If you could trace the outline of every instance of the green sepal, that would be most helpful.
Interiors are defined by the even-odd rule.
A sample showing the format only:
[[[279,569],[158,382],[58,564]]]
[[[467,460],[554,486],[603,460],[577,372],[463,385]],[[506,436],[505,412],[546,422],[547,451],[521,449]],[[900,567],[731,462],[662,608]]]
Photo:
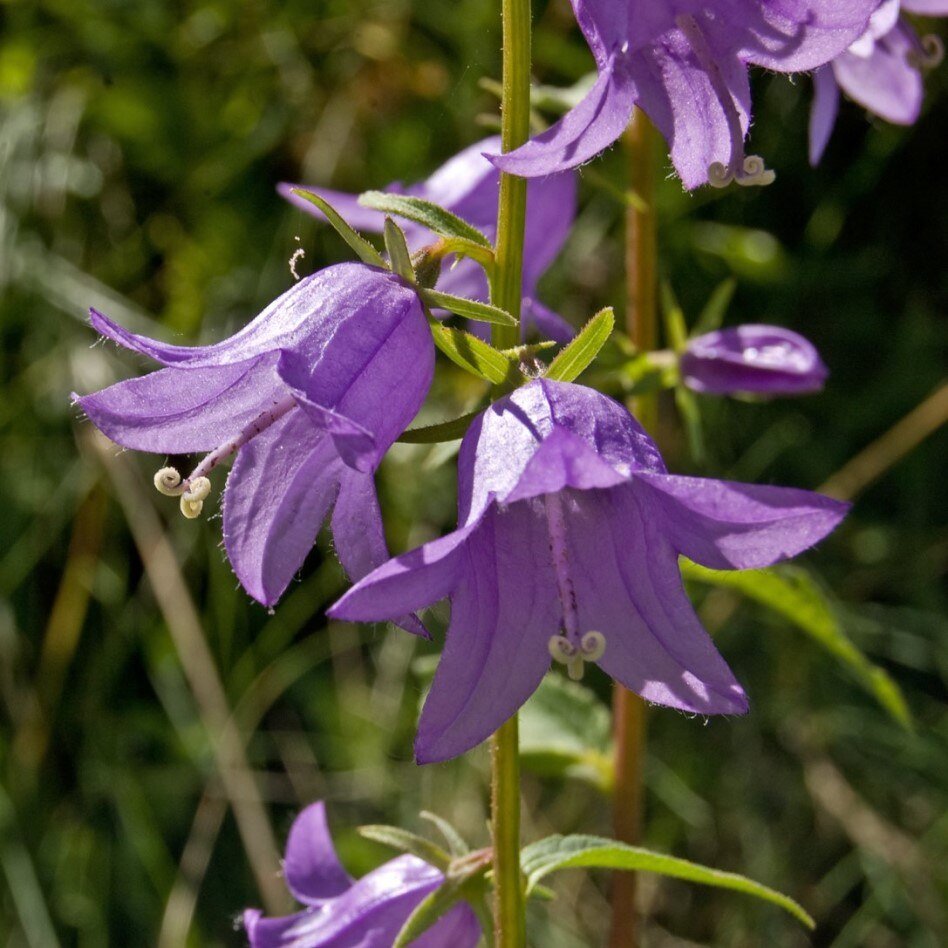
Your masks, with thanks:
[[[428,305],[437,308],[445,309],[460,316],[482,322],[499,325],[516,327],[519,323],[516,318],[504,310],[490,304],[448,294],[432,289],[421,289],[421,295]]]
[[[809,636],[850,670],[861,685],[897,723],[909,730],[913,727],[910,711],[899,686],[885,671],[872,663],[849,639],[821,589],[802,567],[787,565],[757,570],[733,571],[712,570],[682,558],[680,564],[685,579],[734,590],[776,612]]]
[[[416,279],[410,253],[404,233],[391,218],[386,217],[383,232],[385,245],[387,250],[393,271],[410,282],[414,283]]]
[[[451,861],[449,853],[426,838],[398,827],[386,825],[365,825],[358,828],[359,834],[366,838],[383,844],[399,851],[412,854],[446,873]]]
[[[432,319],[430,326],[435,344],[452,362],[474,375],[496,385],[501,385],[516,378],[514,365],[503,353],[469,333],[450,327],[444,326]]]
[[[712,292],[698,317],[692,331],[691,336],[699,336],[718,329],[722,324],[735,292],[737,284],[736,278],[730,277],[720,283]]]
[[[449,421],[431,425],[408,429],[401,434],[396,440],[401,443],[416,444],[433,444],[454,441],[462,438],[479,412],[472,412]]]
[[[441,236],[451,238],[460,238],[487,248],[493,247],[490,240],[478,229],[458,216],[434,203],[421,198],[376,191],[367,191],[359,196],[359,204],[369,208],[408,219],[423,226]]]
[[[666,338],[667,342],[675,352],[679,353],[683,351],[687,344],[688,338],[688,332],[684,314],[670,283],[663,281],[660,288]]]
[[[815,921],[796,901],[768,887],[737,874],[711,868],[683,859],[624,844],[615,840],[583,835],[551,836],[525,847],[521,853],[521,865],[527,880],[528,895],[539,881],[555,871],[570,868],[598,868],[632,871],[645,871],[700,884],[736,891],[759,898],[783,908],[810,929],[815,927]]]
[[[569,343],[557,354],[544,374],[546,378],[557,381],[570,382],[577,378],[594,360],[611,335],[615,324],[614,313],[611,308],[605,308],[593,316]]]
[[[292,193],[310,202],[318,208],[337,232],[364,263],[374,266],[387,269],[387,265],[382,257],[375,248],[347,223],[337,211],[323,198],[319,195],[300,188],[293,188]]]

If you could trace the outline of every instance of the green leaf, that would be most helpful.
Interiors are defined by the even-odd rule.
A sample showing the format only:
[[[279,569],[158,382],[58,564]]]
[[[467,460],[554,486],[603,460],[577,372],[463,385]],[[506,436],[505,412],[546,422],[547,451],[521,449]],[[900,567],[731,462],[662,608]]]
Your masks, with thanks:
[[[730,571],[711,570],[682,558],[682,574],[687,579],[735,590],[776,612],[809,636],[851,671],[859,682],[897,722],[908,729],[912,728],[911,714],[899,687],[885,671],[869,661],[847,636],[822,591],[805,570],[798,567],[788,566],[760,570]]]
[[[415,273],[407,243],[404,233],[392,219],[387,217],[384,224],[384,241],[394,272],[411,282],[415,283]]]
[[[329,203],[319,195],[300,188],[293,188],[292,193],[312,203],[320,210],[337,232],[364,263],[378,267],[387,268],[384,260],[375,248],[351,227]]]
[[[493,247],[490,240],[479,230],[456,215],[434,203],[420,198],[377,191],[368,191],[359,196],[359,203],[367,207],[411,220],[442,236],[450,238],[460,238],[487,248]]]
[[[677,406],[685,427],[692,459],[696,462],[703,463],[705,459],[705,447],[702,420],[698,401],[693,392],[681,385],[675,387],[675,398]]]
[[[453,441],[462,438],[479,412],[472,412],[447,422],[409,429],[403,432],[396,440],[401,443],[420,444],[430,444]]]
[[[575,835],[571,836],[552,836],[524,848],[521,854],[522,867],[527,879],[527,893],[542,879],[553,872],[568,868],[602,868],[615,870],[646,871],[691,882],[740,892],[780,906],[810,928],[816,927],[813,919],[796,901],[770,888],[740,875],[711,868],[693,862],[594,836]]]
[[[681,352],[687,344],[688,334],[684,313],[669,282],[663,281],[660,289],[667,342],[675,352]]]
[[[474,260],[489,272],[494,265],[495,259],[493,248],[483,246],[481,242],[476,242],[460,237],[449,237],[443,239],[437,247],[442,256],[453,254],[459,257],[468,257]]]
[[[594,360],[612,333],[615,323],[613,309],[605,308],[592,317],[568,345],[561,350],[553,360],[544,376],[553,380],[569,382],[577,378]]]
[[[478,321],[507,326],[518,326],[518,320],[508,312],[495,306],[482,302],[448,294],[432,289],[425,289],[421,291],[422,298],[431,306],[444,309],[461,316]]]
[[[404,948],[430,928],[463,898],[461,894],[462,883],[449,879],[420,902],[408,918],[399,932],[391,948]]]
[[[730,277],[719,284],[708,299],[698,318],[692,331],[692,336],[698,336],[718,329],[721,325],[735,293],[737,282],[734,278]]]
[[[509,380],[514,370],[512,363],[501,352],[474,336],[461,330],[444,326],[432,320],[431,329],[436,346],[453,362],[467,371],[493,384],[501,384]]]
[[[557,674],[547,674],[532,697],[525,704],[520,713],[520,754],[525,767],[544,776],[580,779],[607,793],[612,784],[611,724],[609,711],[591,689]]]
[[[463,856],[470,852],[470,847],[452,824],[443,818],[429,811],[421,811],[420,816],[433,824],[441,833],[448,845],[451,856]]]
[[[385,825],[366,825],[358,828],[358,832],[364,837],[383,844],[399,851],[410,853],[445,872],[449,867],[451,859],[447,852],[426,838],[397,827]]]

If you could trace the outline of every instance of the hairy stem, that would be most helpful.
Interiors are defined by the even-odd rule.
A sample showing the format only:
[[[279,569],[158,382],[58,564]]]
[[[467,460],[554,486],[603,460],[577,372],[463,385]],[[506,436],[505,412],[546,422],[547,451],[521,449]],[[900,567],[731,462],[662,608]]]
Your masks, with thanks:
[[[492,774],[491,791],[491,813],[494,853],[495,919],[496,948],[525,948],[526,928],[522,879],[520,867],[520,799],[518,722],[515,715],[493,735],[491,749]],[[503,36],[502,77],[502,151],[511,151],[525,142],[529,136],[531,45],[531,0],[501,0]],[[518,317],[521,307],[524,234],[527,182],[523,179],[501,173],[500,182],[495,263],[491,284],[491,302]],[[515,347],[520,341],[519,328],[494,325],[491,339],[498,348]]]
[[[651,351],[657,348],[658,333],[656,260],[657,256],[655,194],[657,134],[645,114],[637,109],[623,140],[628,160],[629,188],[633,192],[626,215],[627,332],[639,351]],[[616,682],[614,686],[613,705],[615,747],[613,805],[614,836],[631,845],[638,844],[641,836],[642,772],[646,736],[645,703]],[[633,872],[614,873],[612,884],[612,923],[608,948],[634,948],[638,943],[635,903],[636,877]],[[636,399],[632,407],[635,415],[654,437],[657,433],[658,413],[657,394],[651,393]]]

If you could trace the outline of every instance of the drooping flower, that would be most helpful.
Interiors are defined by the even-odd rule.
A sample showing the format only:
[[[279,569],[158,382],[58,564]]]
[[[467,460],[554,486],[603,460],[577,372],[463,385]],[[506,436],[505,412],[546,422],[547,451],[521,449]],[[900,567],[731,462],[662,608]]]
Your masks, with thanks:
[[[551,655],[579,677],[585,662],[596,662],[609,675],[650,702],[703,714],[740,714],[748,708],[744,692],[704,631],[684,591],[677,561],[679,553],[714,569],[741,569],[767,566],[805,550],[826,536],[843,518],[847,505],[804,490],[669,475],[654,443],[623,406],[590,388],[537,379],[495,403],[476,419],[460,447],[458,530],[388,562],[360,581],[330,609],[330,616],[357,621],[377,621],[450,597],[452,613],[443,654],[421,717],[415,749],[419,763],[457,756],[482,741],[526,701],[549,668]]]
[[[747,393],[774,396],[803,394],[818,391],[823,387],[828,371],[814,346],[804,337],[790,330],[775,326],[749,324],[708,333],[691,339],[680,358],[679,368],[683,382],[690,388],[698,392],[723,395]]]
[[[551,174],[586,162],[616,141],[628,124],[635,105],[640,106],[668,141],[674,166],[687,189],[707,183],[722,186],[734,180],[742,184],[768,184],[774,177],[758,156],[745,156],[744,141],[750,124],[751,106],[748,65],[757,65],[780,72],[806,71],[826,63],[849,46],[864,30],[877,0],[571,0],[577,19],[594,56],[599,78],[586,97],[554,126],[510,154],[489,156],[503,171],[527,177]]]
[[[302,279],[232,337],[210,346],[188,347],[167,344],[132,334],[93,309],[92,326],[108,339],[157,361],[164,368],[74,400],[107,437],[123,447],[165,456],[209,452],[184,480],[172,467],[159,471],[154,482],[161,492],[180,496],[183,513],[196,518],[211,489],[208,476],[219,463],[236,454],[223,501],[223,530],[226,552],[237,576],[248,594],[267,606],[277,601],[301,566],[331,508],[335,548],[349,577],[360,578],[388,557],[372,475],[388,447],[414,417],[429,388],[434,368],[434,346],[417,292],[395,275],[360,264],[339,264]],[[417,619],[407,624],[418,631]]]
[[[259,910],[247,909],[242,919],[252,948],[390,948],[405,922],[420,902],[443,883],[445,877],[438,869],[411,855],[401,855],[354,881],[339,862],[328,829],[324,805],[320,802],[308,806],[292,824],[286,848],[284,874],[289,891],[306,908],[293,915],[280,918],[265,918]],[[475,948],[480,938],[480,926],[472,910],[464,903],[454,906],[411,945],[416,948]]]
[[[900,11],[932,16],[948,16],[948,0],[884,0],[871,17],[866,32],[845,51],[814,73],[814,99],[810,120],[810,161],[814,166],[820,161],[830,137],[838,114],[840,89],[870,112],[894,124],[909,125],[916,121],[920,113],[924,92],[922,70],[940,62],[944,52],[937,36],[920,37]]]
[[[576,183],[574,174],[564,173],[536,180],[528,188],[524,254],[522,320],[523,333],[533,324],[544,337],[563,342],[569,341],[575,331],[565,320],[537,300],[537,283],[560,251],[571,228],[576,209]],[[450,159],[426,180],[406,187],[397,182],[384,188],[387,192],[422,198],[442,206],[475,226],[491,239],[495,238],[498,201],[499,174],[482,153],[499,147],[499,138],[491,137],[472,145]],[[323,196],[354,228],[370,232],[383,232],[384,214],[358,204],[358,195],[321,188],[282,183],[277,187],[280,194],[303,211],[322,218],[321,212],[312,204],[291,192],[296,186]],[[488,300],[488,287],[484,270],[472,260],[464,259],[442,273],[438,288],[445,292],[482,301]],[[423,226],[407,221],[402,224],[411,252],[416,251],[438,239]]]

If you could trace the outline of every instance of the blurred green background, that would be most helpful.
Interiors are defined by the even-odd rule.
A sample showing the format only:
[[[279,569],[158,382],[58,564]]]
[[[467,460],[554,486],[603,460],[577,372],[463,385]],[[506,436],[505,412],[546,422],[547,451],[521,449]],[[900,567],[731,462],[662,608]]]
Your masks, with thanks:
[[[236,914],[262,900],[208,739],[221,683],[278,846],[303,803],[326,798],[345,863],[358,874],[391,854],[355,835],[359,823],[394,822],[418,831],[423,807],[453,819],[476,845],[486,845],[486,754],[420,770],[411,762],[411,739],[423,681],[417,660],[436,649],[392,629],[326,624],[321,612],[344,585],[325,540],[272,615],[240,592],[220,549],[217,519],[186,522],[149,487],[158,460],[102,450],[68,398],[140,371],[139,359],[95,343],[84,316],[92,304],[135,329],[188,341],[221,339],[291,284],[287,259],[302,245],[305,272],[345,257],[341,240],[277,199],[273,185],[286,178],[356,190],[421,177],[485,132],[480,119],[497,108],[478,80],[499,75],[498,9],[492,0],[247,0],[5,0],[0,5],[0,438],[0,937],[4,946],[243,945]],[[800,899],[820,923],[812,937],[776,910],[736,895],[646,879],[641,886],[648,948],[701,945],[935,948],[948,942],[948,761],[945,477],[948,443],[942,430],[862,484],[848,523],[805,561],[830,590],[844,631],[903,688],[916,724],[913,734],[895,724],[841,665],[784,621],[752,604],[695,588],[705,619],[753,700],[747,719],[702,721],[659,709],[650,715],[646,844],[762,880]],[[925,116],[909,131],[871,122],[848,104],[820,169],[805,163],[809,80],[757,75],[753,146],[779,173],[773,188],[684,194],[673,177],[661,184],[662,270],[692,318],[722,279],[740,281],[728,320],[787,324],[814,339],[833,373],[825,394],[787,403],[702,402],[711,475],[816,488],[908,414],[898,445],[942,424],[945,397],[910,415],[943,382],[948,304],[947,68],[929,75]],[[613,150],[583,174],[577,226],[540,295],[578,324],[606,303],[622,308],[622,206],[603,181],[622,187],[623,157]],[[453,463],[446,450],[398,446],[378,476],[393,549],[400,551],[446,529],[454,515]],[[530,909],[534,944],[566,948],[600,944],[607,920],[606,878],[576,873],[557,881],[558,901]],[[585,781],[532,774],[525,779],[525,834],[609,831],[607,806]],[[570,84],[592,63],[565,0],[536,3],[535,74],[546,83]],[[444,364],[426,412],[432,421],[451,416],[477,388]],[[668,450],[678,469],[694,469],[683,443],[671,436]],[[212,662],[181,663],[206,638]],[[609,685],[598,673],[586,682],[606,699]]]

